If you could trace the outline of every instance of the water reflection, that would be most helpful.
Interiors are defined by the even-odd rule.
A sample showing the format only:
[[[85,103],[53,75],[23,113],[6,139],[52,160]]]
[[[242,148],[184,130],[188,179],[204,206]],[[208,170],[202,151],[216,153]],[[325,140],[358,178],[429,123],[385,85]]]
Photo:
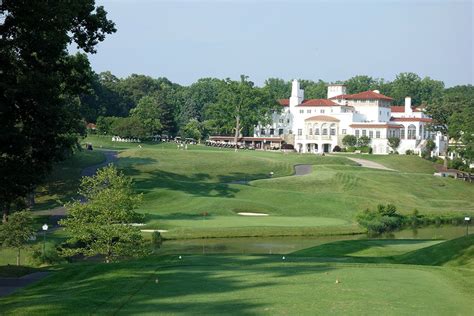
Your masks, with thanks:
[[[302,249],[316,246],[327,243],[343,240],[366,239],[367,235],[354,235],[352,236],[335,236],[313,237],[274,237],[230,238],[222,238],[200,239],[187,240],[165,241],[159,251],[162,254],[249,254],[287,254]],[[387,235],[381,236],[377,238],[410,239],[451,239],[463,236],[465,233],[465,227],[461,226],[441,226],[437,227],[427,227],[415,229],[407,229]]]

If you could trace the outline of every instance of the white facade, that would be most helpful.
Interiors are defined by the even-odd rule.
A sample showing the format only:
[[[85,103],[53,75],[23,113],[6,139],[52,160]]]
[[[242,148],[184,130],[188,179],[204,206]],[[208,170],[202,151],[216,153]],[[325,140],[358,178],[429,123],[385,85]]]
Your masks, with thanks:
[[[368,136],[371,140],[370,145],[374,154],[387,154],[392,150],[388,145],[388,137],[399,137],[401,141],[397,151],[403,154],[409,149],[418,154],[422,151],[427,139],[433,139],[436,144],[436,156],[444,150],[444,141],[441,136],[435,135],[426,128],[431,121],[420,109],[412,109],[411,98],[407,97],[404,106],[391,106],[392,99],[381,94],[377,91],[367,91],[350,95],[346,94],[346,87],[340,84],[328,86],[328,99],[304,99],[304,92],[300,87],[299,82],[295,79],[292,83],[292,91],[289,99],[279,100],[283,107],[282,112],[273,114],[271,124],[264,126],[256,126],[254,137],[282,137],[286,142],[294,145],[296,150],[303,153],[313,153],[332,152],[336,146],[343,147],[342,140],[345,135]]]

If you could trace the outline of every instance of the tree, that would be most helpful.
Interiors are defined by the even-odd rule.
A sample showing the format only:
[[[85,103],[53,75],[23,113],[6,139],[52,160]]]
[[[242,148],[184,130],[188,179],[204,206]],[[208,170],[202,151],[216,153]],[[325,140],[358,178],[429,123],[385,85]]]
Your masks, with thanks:
[[[351,94],[353,94],[369,90],[373,90],[375,86],[376,82],[373,78],[365,75],[359,75],[351,78],[345,81],[345,84],[347,88],[347,92]]]
[[[279,78],[269,78],[265,81],[263,89],[270,95],[270,96],[276,100],[281,99],[288,99],[291,93],[291,82],[289,82]]]
[[[101,6],[96,7],[93,0],[61,1],[45,1],[3,0],[0,5],[0,14],[5,18],[0,27],[0,64],[2,68],[0,91],[0,197],[3,221],[7,220],[13,201],[26,196],[50,171],[53,163],[64,158],[77,143],[78,135],[85,132],[84,125],[80,118],[77,97],[89,88],[90,70],[86,55],[80,54],[72,56],[68,54],[68,46],[74,44],[84,53],[94,53],[97,43],[104,40],[106,35],[115,32],[114,23],[107,19],[106,12]]]
[[[155,97],[151,96],[146,96],[139,100],[137,107],[136,107],[131,110],[131,117],[139,119],[149,135],[154,135],[161,130],[162,126],[160,121],[161,113],[160,107]]]
[[[432,130],[440,132],[448,141],[452,138],[458,140],[461,136],[461,127],[460,114],[467,108],[469,108],[469,103],[472,102],[463,95],[458,93],[447,93],[441,98],[426,106],[425,111],[433,120],[432,124],[429,126]],[[448,146],[446,146],[444,154],[445,159],[443,167],[448,168]]]
[[[201,130],[202,128],[200,122],[195,119],[191,119],[183,128],[181,134],[183,137],[187,138],[191,138],[195,139],[199,141],[202,139],[202,134]]]
[[[20,264],[20,258],[21,250],[26,244],[35,234],[35,230],[33,226],[33,221],[30,212],[26,211],[14,212],[9,218],[9,221],[4,223],[0,226],[0,244],[6,247],[11,247],[17,249],[17,266],[21,265]]]
[[[395,152],[399,146],[400,144],[400,138],[396,137],[389,137],[388,140],[388,144],[391,149]]]
[[[114,167],[110,165],[99,170],[95,176],[82,178],[78,193],[83,196],[86,202],[76,201],[67,205],[68,213],[67,218],[60,221],[60,225],[64,226],[69,236],[68,246],[61,249],[62,256],[70,256],[81,254],[87,257],[100,255],[104,256],[106,262],[117,260],[122,257],[134,257],[146,254],[143,238],[139,229],[129,224],[142,220],[142,216],[134,211],[142,199],[141,195],[134,194],[132,187],[132,180],[125,176]]]
[[[133,117],[120,118],[116,118],[111,127],[111,132],[115,135],[126,138],[144,138],[149,136],[147,129],[139,118],[131,116]]]
[[[316,82],[309,80],[299,80],[301,88],[305,90],[305,98],[308,99],[323,99],[327,97],[327,83],[321,80],[318,80],[318,82]],[[289,94],[288,96],[285,98],[288,98]]]
[[[357,137],[353,135],[347,135],[343,137],[342,141],[343,145],[352,147],[357,145]]]
[[[394,98],[394,104],[404,104],[404,100],[406,96],[411,96],[413,104],[420,104],[420,99],[419,94],[421,82],[421,78],[417,74],[408,72],[409,73],[400,73],[391,84],[392,86],[391,97]]]
[[[254,86],[253,82],[249,81],[247,76],[241,75],[241,81],[235,81],[227,79],[217,98],[217,102],[210,106],[207,113],[216,128],[217,126],[220,132],[228,134],[233,133],[235,143],[237,143],[238,138],[242,131],[248,134],[253,130],[254,126],[261,122],[265,122],[269,121],[271,112],[281,110],[281,106],[273,99],[268,94],[265,90],[259,89]]]
[[[363,147],[365,147],[369,145],[371,141],[371,139],[367,136],[362,136],[358,138],[357,141],[358,146]]]

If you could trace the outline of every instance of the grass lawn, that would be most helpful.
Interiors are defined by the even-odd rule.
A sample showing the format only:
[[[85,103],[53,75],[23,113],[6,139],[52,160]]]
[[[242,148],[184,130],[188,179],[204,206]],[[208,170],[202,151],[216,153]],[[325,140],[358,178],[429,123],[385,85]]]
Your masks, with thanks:
[[[379,155],[359,154],[355,154],[337,153],[337,156],[344,156],[356,158],[364,159],[376,162],[381,164],[389,168],[394,169],[398,171],[412,173],[423,173],[432,174],[436,172],[433,162],[423,159],[415,155]]]
[[[126,174],[134,178],[137,191],[144,193],[144,200],[139,211],[147,214],[147,228],[170,230],[163,235],[167,238],[192,237],[223,237],[255,235],[257,229],[264,235],[284,235],[295,232],[295,228],[306,229],[306,234],[319,234],[330,226],[334,227],[334,231],[354,232],[361,231],[354,225],[356,212],[368,208],[375,208],[378,203],[394,203],[402,213],[410,213],[416,208],[422,213],[442,214],[456,212],[461,215],[474,213],[474,185],[448,178],[432,177],[433,164],[416,156],[401,156],[351,155],[376,161],[401,172],[377,170],[359,167],[343,156],[335,157],[290,153],[251,151],[238,151],[201,146],[189,146],[187,151],[177,149],[176,144],[143,144],[141,149],[134,143],[112,143],[109,137],[91,136],[84,141],[92,143],[96,147],[120,149],[118,165]],[[313,171],[310,175],[296,177],[292,176],[295,164],[313,164]],[[266,213],[271,216],[259,218],[244,218],[235,214],[239,212],[253,212]],[[203,213],[208,215],[203,221]]]
[[[393,240],[383,241],[354,241],[351,247],[336,247],[335,253],[311,252],[287,255],[284,261],[281,256],[187,255],[180,260],[177,256],[153,257],[134,261],[111,264],[77,264],[66,266],[46,279],[13,295],[0,300],[4,315],[116,314],[125,315],[131,314],[144,315],[228,314],[243,315],[273,314],[308,315],[320,314],[383,315],[415,314],[424,315],[470,315],[473,300],[474,270],[442,267],[385,263],[386,254],[399,257],[412,252],[444,245],[438,241],[407,242],[397,245]],[[382,262],[364,263],[345,262],[340,256],[349,253],[361,256],[370,255],[374,261],[379,257]],[[317,256],[332,254],[335,258],[321,258]],[[383,252],[375,249],[381,247],[388,247]],[[362,248],[372,252],[360,253]]]

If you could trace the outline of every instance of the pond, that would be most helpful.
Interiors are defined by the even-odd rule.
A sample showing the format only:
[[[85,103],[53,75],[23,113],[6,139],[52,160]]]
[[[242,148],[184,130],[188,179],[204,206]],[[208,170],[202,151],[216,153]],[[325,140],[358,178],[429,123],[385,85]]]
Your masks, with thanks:
[[[287,254],[302,249],[316,246],[327,243],[343,240],[367,239],[367,235],[343,235],[345,236],[299,237],[262,237],[240,238],[220,238],[177,240],[165,241],[160,249],[160,253],[165,254]],[[465,226],[441,226],[437,227],[427,227],[415,229],[407,229],[395,232],[391,234],[377,237],[378,239],[382,238],[393,239],[451,239],[463,236],[466,232]]]

